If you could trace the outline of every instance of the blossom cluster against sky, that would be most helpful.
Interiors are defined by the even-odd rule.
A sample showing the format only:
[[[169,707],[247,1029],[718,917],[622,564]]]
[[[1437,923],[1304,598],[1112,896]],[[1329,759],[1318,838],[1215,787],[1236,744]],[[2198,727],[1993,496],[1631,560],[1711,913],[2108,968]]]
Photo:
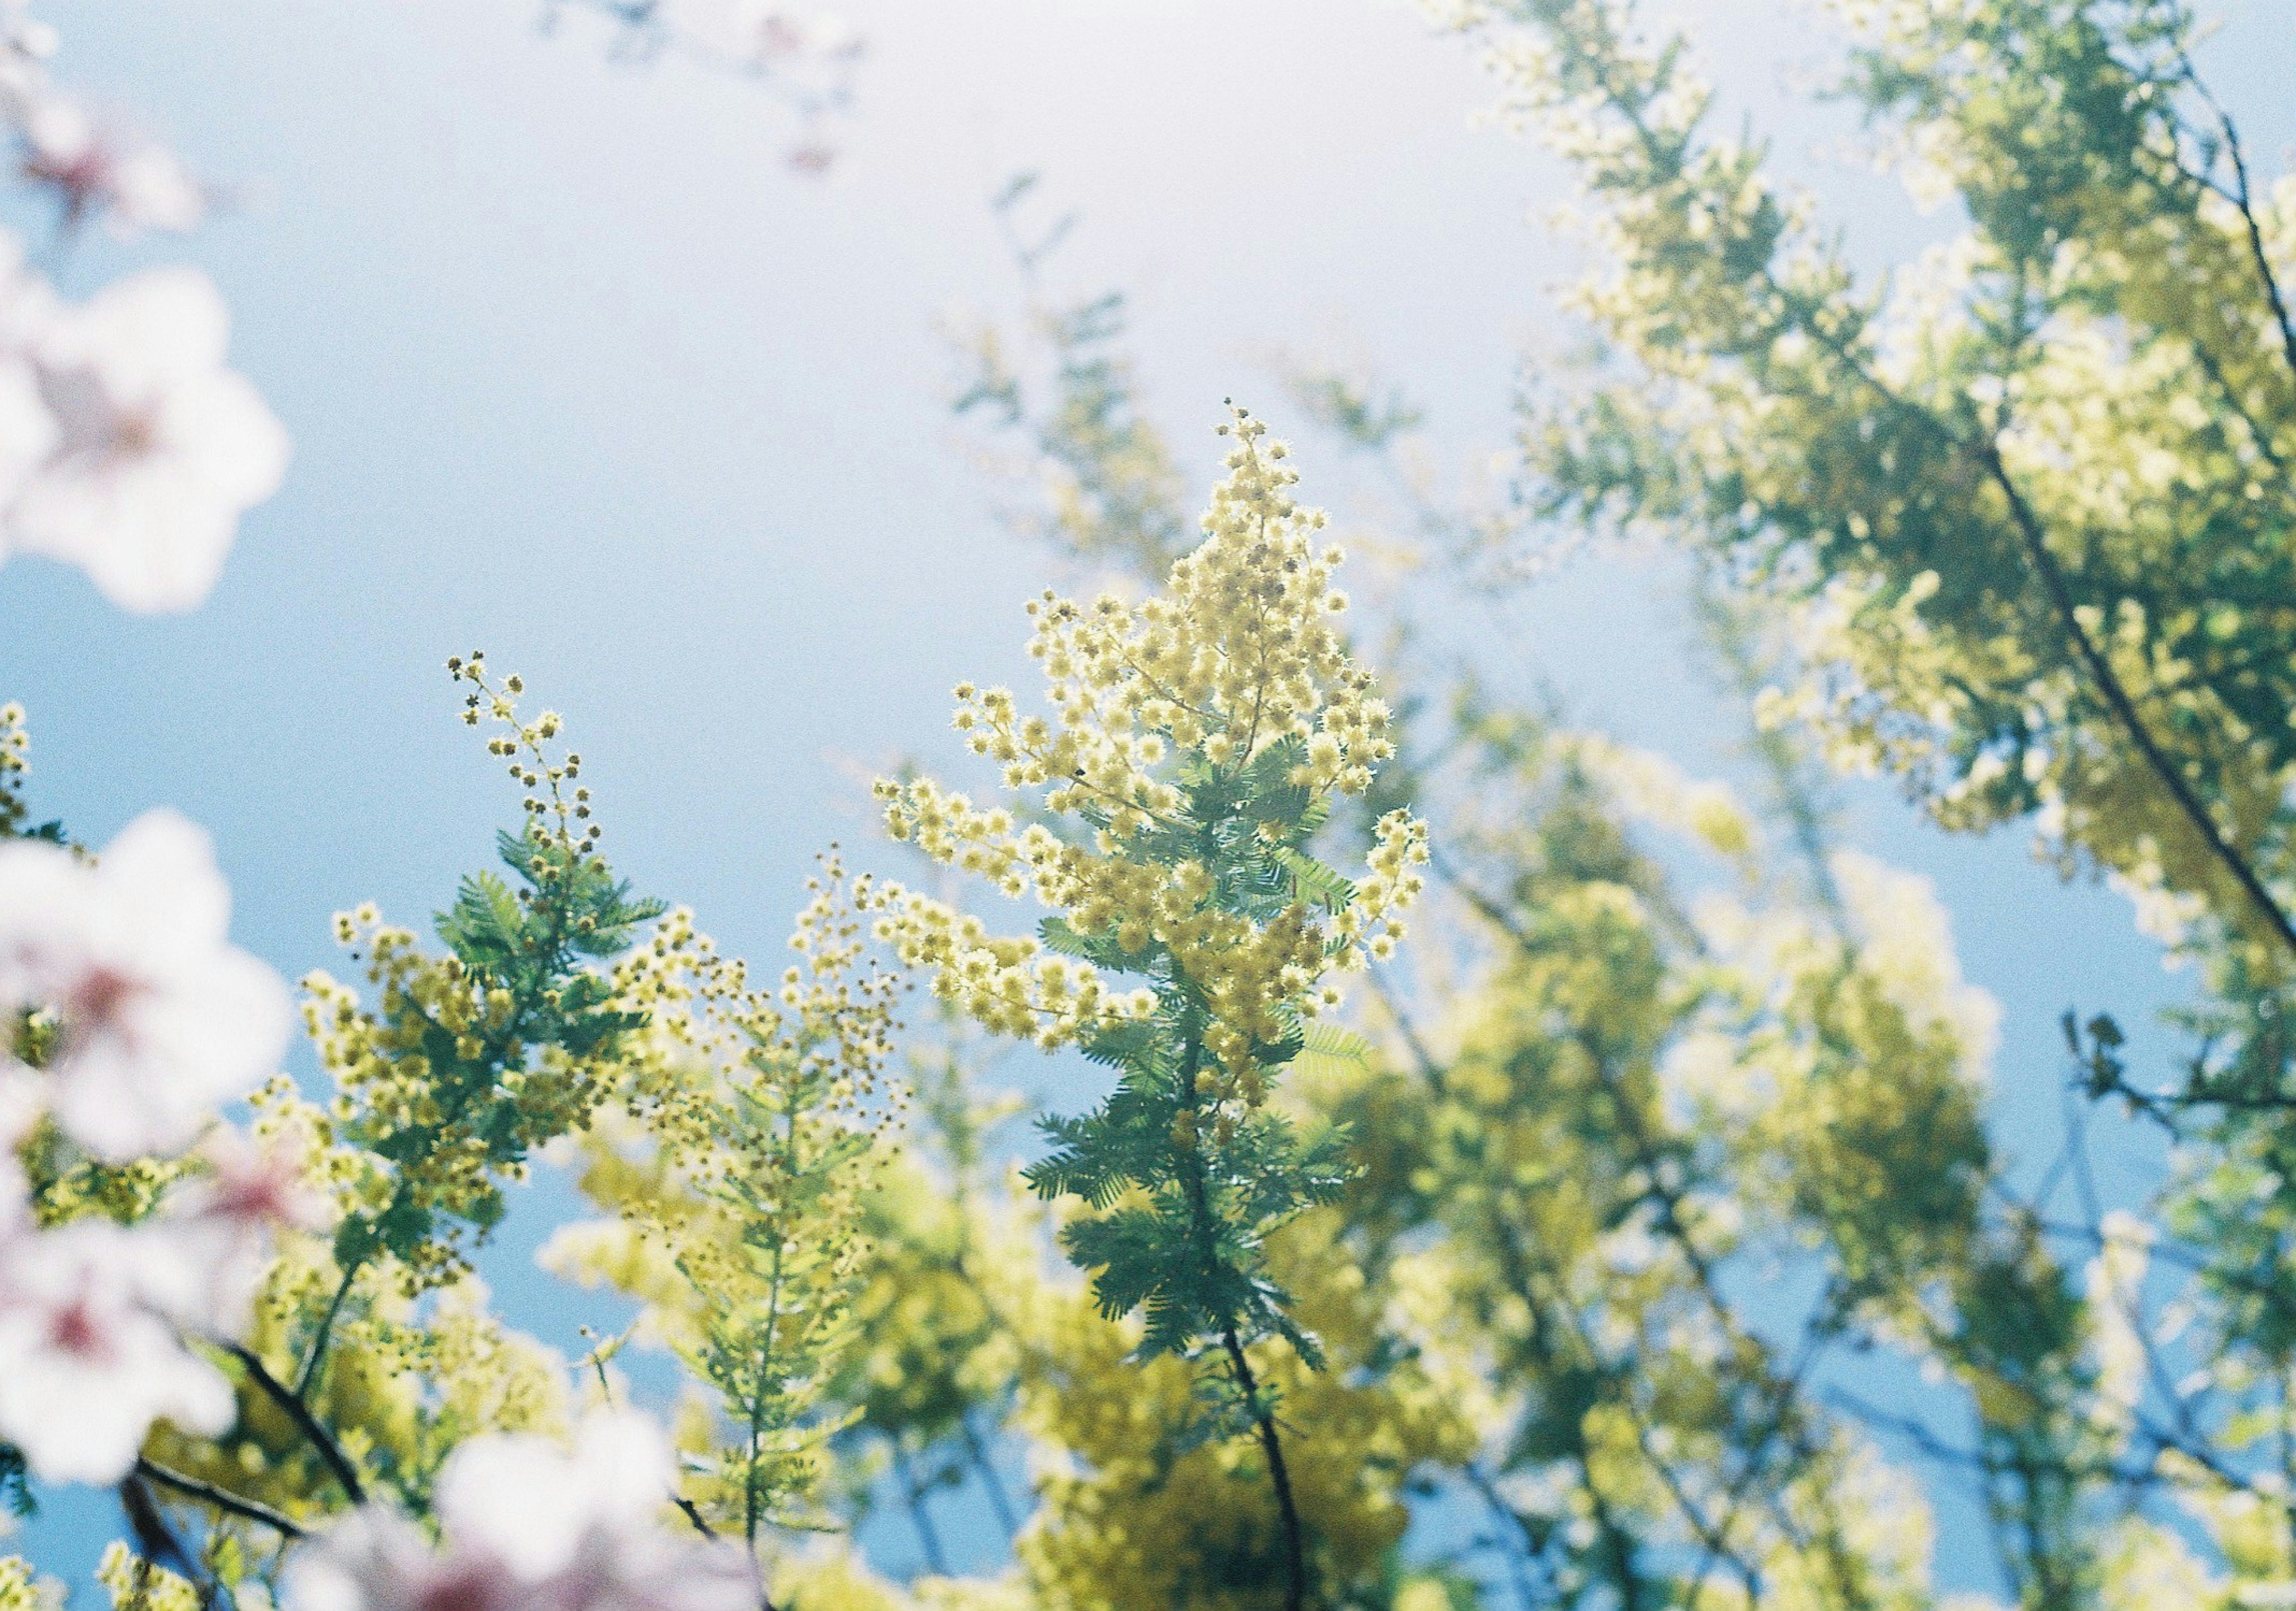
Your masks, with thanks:
[[[569,714],[598,775],[612,847],[644,885],[693,901],[734,943],[768,943],[815,846],[867,831],[866,772],[898,751],[948,745],[943,696],[959,674],[1020,663],[1021,612],[1046,560],[995,529],[985,484],[955,447],[944,402],[956,370],[935,334],[949,309],[1013,310],[1018,281],[984,201],[1005,174],[1029,166],[1084,221],[1049,273],[1078,290],[1129,289],[1155,400],[1208,486],[1220,397],[1234,393],[1288,429],[1259,352],[1339,336],[1382,362],[1464,446],[1501,446],[1518,351],[1563,346],[1546,293],[1569,256],[1541,220],[1565,196],[1546,159],[1473,119],[1490,93],[1473,64],[1398,0],[1276,0],[1241,10],[1179,0],[849,6],[873,45],[860,115],[828,184],[789,173],[786,120],[749,85],[672,64],[616,66],[575,19],[545,39],[521,1],[365,0],[251,12],[217,0],[107,6],[53,6],[73,80],[119,96],[223,184],[235,205],[198,243],[234,312],[234,352],[295,438],[296,463],[282,494],[255,511],[209,603],[184,619],[124,619],[70,571],[20,562],[0,587],[0,665],[34,712],[43,797],[99,838],[151,804],[173,804],[212,829],[241,903],[242,936],[290,975],[329,954],[325,913],[365,895],[402,913],[438,904],[509,805],[455,724],[442,659],[481,643]],[[1533,600],[1505,649],[1518,680],[1552,682],[1573,716],[1708,770],[1731,740],[1718,706],[1690,698],[1682,631],[1629,567],[1569,571]],[[1716,49],[1714,70],[1844,217],[1864,256],[1899,255],[1928,231],[1888,183],[1810,152],[1854,132],[1801,109],[1784,84],[1816,45],[1793,5],[1710,3],[1688,13]],[[2055,897],[2008,843],[1923,848],[1914,859],[1947,875],[1978,974],[2014,994],[2016,949],[1988,939],[1988,914]],[[2238,104],[2263,102],[2292,48],[2261,8],[2215,52]],[[2121,985],[2148,967],[2118,907],[2087,906]],[[122,253],[91,238],[55,276],[72,297],[112,279]]]
[[[596,783],[610,850],[644,887],[693,904],[729,945],[773,948],[815,848],[871,838],[865,775],[901,751],[949,757],[946,690],[962,674],[1018,672],[1025,600],[1047,561],[996,529],[985,486],[954,446],[937,320],[953,307],[1012,312],[1019,282],[984,202],[1011,171],[1033,167],[1083,224],[1047,273],[1078,291],[1126,287],[1160,412],[1209,484],[1220,397],[1235,394],[1293,434],[1259,352],[1340,338],[1378,359],[1461,448],[1499,446],[1518,353],[1564,346],[1546,291],[1570,259],[1539,219],[1564,197],[1543,155],[1472,120],[1489,87],[1400,0],[1001,0],[964,6],[887,0],[845,8],[872,43],[857,117],[825,183],[790,171],[788,120],[751,86],[674,62],[619,67],[576,18],[545,39],[522,0],[340,0],[248,9],[220,0],[67,0],[49,6],[74,83],[116,96],[226,188],[225,215],[195,249],[231,307],[232,353],[294,439],[284,489],[250,516],[208,604],[182,618],[123,616],[79,570],[23,557],[0,569],[0,691],[32,707],[37,802],[100,844],[151,806],[176,806],[209,829],[237,901],[234,938],[290,977],[332,955],[327,914],[370,895],[406,920],[439,907],[514,806],[454,715],[444,658],[481,644],[569,715]],[[2137,1015],[2170,988],[2112,896],[2058,889],[2014,842],[1948,843],[1861,796],[1869,843],[1940,880],[1971,974],[2006,1007],[1998,1084],[2011,1144],[2038,1156],[2054,1144],[2057,1014],[2068,1004]],[[1505,625],[1504,668],[1519,687],[1553,685],[1570,716],[1708,770],[1726,765],[1732,724],[1695,686],[1680,619],[1652,571],[1598,560],[1547,582]],[[1822,153],[1851,133],[1783,93],[1823,41],[1786,0],[1707,0],[1682,9],[1712,46],[1711,70],[1849,224],[1861,258],[1897,257],[1932,231],[1888,184]],[[2267,154],[2296,137],[2284,102],[2296,43],[2276,7],[2250,0],[2206,62]],[[45,274],[74,302],[162,252],[90,234]]]

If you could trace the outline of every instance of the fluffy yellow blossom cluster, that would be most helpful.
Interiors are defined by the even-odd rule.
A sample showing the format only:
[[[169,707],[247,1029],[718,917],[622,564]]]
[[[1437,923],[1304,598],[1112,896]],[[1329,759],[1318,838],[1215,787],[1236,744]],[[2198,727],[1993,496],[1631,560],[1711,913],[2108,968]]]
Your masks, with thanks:
[[[386,923],[372,904],[336,918],[336,932],[380,996],[370,1009],[354,989],[319,971],[306,978],[305,1022],[336,1091],[331,1112],[336,1133],[368,1154],[375,1166],[348,1202],[335,1252],[348,1279],[373,1256],[387,1252],[417,1287],[449,1279],[463,1268],[462,1243],[472,1228],[483,1233],[502,1214],[501,1182],[521,1178],[529,1149],[582,1125],[617,1081],[623,1040],[644,1018],[618,1003],[606,961],[624,953],[663,908],[633,897],[599,855],[578,756],[552,751],[562,724],[552,713],[525,723],[515,706],[523,683],[513,675],[495,686],[479,654],[448,662],[456,683],[470,684],[463,716],[473,726],[489,718],[503,729],[488,745],[529,793],[521,831],[499,837],[509,879],[488,871],[468,878],[437,926],[445,953],[426,953],[412,930]]]
[[[674,1352],[720,1399],[717,1415],[697,1415],[688,1431],[686,1502],[752,1541],[769,1520],[806,1520],[824,1465],[823,1444],[843,1423],[821,1411],[822,1392],[850,1332],[847,1318],[865,1244],[857,1231],[898,1105],[881,1087],[901,976],[879,969],[868,955],[868,919],[882,903],[881,887],[828,857],[789,941],[800,958],[771,989],[752,988],[748,966],[720,953],[685,911],[673,912],[615,969],[616,1004],[646,1021],[624,1042],[617,1100],[581,1138],[584,1191],[613,1217],[561,1228],[543,1254],[545,1265],[586,1284],[610,1284],[641,1301],[643,1334]]]
[[[1326,517],[1293,503],[1283,444],[1259,445],[1267,427],[1240,411],[1229,430],[1239,442],[1202,523],[1209,540],[1173,566],[1165,593],[1135,607],[1105,594],[1087,608],[1048,592],[1028,608],[1037,625],[1029,653],[1043,664],[1058,722],[1020,716],[1009,691],[959,686],[955,724],[976,752],[1002,762],[1008,788],[1047,786],[1053,811],[1103,810],[1119,838],[1181,806],[1180,794],[1155,771],[1170,748],[1201,751],[1216,766],[1244,762],[1286,737],[1307,747],[1292,782],[1359,795],[1392,749],[1388,707],[1372,695],[1372,675],[1350,664],[1338,624],[1348,601],[1332,584],[1342,552],[1315,542]]]
[[[115,1540],[107,1547],[96,1567],[96,1577],[108,1594],[114,1611],[200,1611],[202,1602],[199,1591],[190,1581],[134,1553],[124,1541]]]
[[[991,935],[980,919],[926,896],[890,885],[896,902],[877,921],[877,931],[906,965],[931,969],[935,992],[995,1033],[1033,1041],[1046,1050],[1092,1037],[1119,1024],[1146,1018],[1155,1008],[1152,992],[1112,993],[1091,963],[1046,953],[1035,938]]]
[[[0,1611],[47,1611],[61,1601],[60,1586],[37,1578],[28,1562],[19,1556],[0,1557]]]
[[[1059,912],[1063,932],[1092,944],[1093,961],[1049,954],[1037,939],[992,936],[979,920],[899,889],[879,928],[909,962],[935,970],[938,989],[990,1027],[1054,1047],[1153,1011],[1152,993],[1113,994],[1100,978],[1101,965],[1168,976],[1202,1004],[1204,1047],[1234,1092],[1255,1103],[1261,1093],[1254,1049],[1283,1043],[1296,1018],[1337,1004],[1326,969],[1387,954],[1402,934],[1400,913],[1423,888],[1424,826],[1398,812],[1379,822],[1366,878],[1354,886],[1307,861],[1297,846],[1322,822],[1334,796],[1360,795],[1394,749],[1390,710],[1348,654],[1338,625],[1347,601],[1332,584],[1341,554],[1316,540],[1324,518],[1295,503],[1283,445],[1263,442],[1265,425],[1237,410],[1228,470],[1202,522],[1208,540],[1173,566],[1166,591],[1136,606],[1107,594],[1086,607],[1050,593],[1029,606],[1054,715],[1023,715],[1010,691],[959,685],[955,722],[974,751],[1000,763],[1007,789],[1037,791],[1066,833],[922,780],[878,784],[890,832],[935,859]]]
[[[1352,900],[1332,918],[1331,928],[1338,944],[1352,948],[1340,952],[1341,961],[1357,966],[1364,957],[1384,961],[1407,933],[1400,914],[1425,890],[1423,869],[1431,858],[1425,822],[1399,811],[1387,814],[1374,827],[1374,843],[1366,859],[1368,875],[1356,884]]]
[[[459,956],[425,954],[413,931],[384,922],[371,905],[338,916],[337,935],[349,944],[380,996],[379,1011],[364,1007],[357,990],[317,969],[305,978],[305,1026],[337,1089],[328,1115],[340,1133],[374,1144],[389,1137],[421,1137],[420,1148],[374,1147],[396,1169],[372,1169],[356,1189],[354,1209],[374,1218],[417,1210],[484,1223],[494,1207],[497,1177],[521,1178],[523,1163],[504,1158],[488,1125],[498,1102],[514,1103],[523,1127],[540,1135],[562,1133],[585,1121],[611,1070],[610,1062],[545,1043],[529,1058],[521,1004],[510,989],[479,977]],[[406,1252],[411,1274],[424,1283],[450,1278],[463,1267],[453,1238],[434,1238]]]
[[[583,761],[572,751],[554,758],[547,748],[562,732],[562,717],[547,709],[530,724],[519,720],[516,701],[524,691],[523,678],[512,673],[497,687],[488,682],[483,651],[474,650],[469,657],[453,657],[447,662],[450,676],[471,686],[464,697],[463,721],[472,727],[489,719],[506,730],[488,740],[488,752],[504,760],[513,780],[530,791],[521,804],[530,821],[548,819],[557,841],[585,853],[594,851],[604,830],[592,818],[591,790],[578,783]]]
[[[693,1100],[695,1073],[787,1057],[800,1059],[825,1083],[825,1100],[839,1112],[859,1113],[881,1095],[882,1070],[892,1050],[893,1002],[903,982],[869,958],[869,920],[885,905],[884,887],[870,874],[851,875],[833,850],[807,883],[809,901],[795,920],[788,945],[801,957],[770,989],[753,988],[750,963],[720,952],[712,937],[695,929],[693,912],[680,907],[664,916],[649,939],[619,961],[612,975],[617,1006],[645,1018],[645,1029],[622,1048],[625,1080],[621,1099],[655,1124],[657,1109]]]
[[[381,1018],[363,1010],[357,991],[318,969],[305,977],[304,1023],[340,1088],[335,1108],[339,1118],[351,1114],[354,1092],[373,1090],[374,1103],[388,1106],[401,1123],[435,1123],[439,1115],[424,1086],[431,1071],[422,1053],[426,1026],[448,1033],[459,1055],[474,1059],[484,1050],[484,1037],[507,1028],[513,1005],[505,991],[480,992],[458,957],[426,957],[413,930],[385,923],[373,904],[335,916],[335,934],[381,994]]]
[[[25,710],[20,703],[0,704],[0,836],[12,835],[20,830],[26,815],[20,795],[22,781],[29,771],[29,736],[25,724]]]

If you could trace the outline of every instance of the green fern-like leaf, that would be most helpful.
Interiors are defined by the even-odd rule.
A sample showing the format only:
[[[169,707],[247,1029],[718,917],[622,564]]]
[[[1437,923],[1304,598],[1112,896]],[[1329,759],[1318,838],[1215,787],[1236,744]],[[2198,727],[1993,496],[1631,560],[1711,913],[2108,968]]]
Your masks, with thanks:
[[[1292,1067],[1311,1077],[1326,1078],[1368,1067],[1373,1050],[1369,1043],[1354,1032],[1338,1025],[1312,1021],[1301,1028],[1301,1049],[1292,1060]]]
[[[1291,874],[1294,890],[1300,898],[1310,900],[1334,912],[1344,909],[1356,899],[1356,886],[1329,866],[1293,848],[1285,846],[1273,852],[1272,859]]]

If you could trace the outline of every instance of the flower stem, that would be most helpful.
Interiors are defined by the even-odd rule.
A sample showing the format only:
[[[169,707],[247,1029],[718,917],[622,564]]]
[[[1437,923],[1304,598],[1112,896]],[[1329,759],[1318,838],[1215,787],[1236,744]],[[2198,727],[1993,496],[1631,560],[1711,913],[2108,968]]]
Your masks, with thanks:
[[[297,1377],[293,1394],[299,1402],[306,1401],[316,1385],[331,1340],[332,1329],[364,1263],[354,1261],[344,1272],[315,1333],[303,1365]]]

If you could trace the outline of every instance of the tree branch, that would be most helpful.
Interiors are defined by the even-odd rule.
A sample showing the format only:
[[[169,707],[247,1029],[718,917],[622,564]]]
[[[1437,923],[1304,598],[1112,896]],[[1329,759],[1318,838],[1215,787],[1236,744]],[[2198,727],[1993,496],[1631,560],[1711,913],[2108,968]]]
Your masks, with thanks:
[[[917,1474],[904,1441],[897,1435],[890,1439],[893,1464],[903,1492],[905,1504],[916,1533],[927,1570],[936,1576],[949,1577],[948,1563],[939,1533],[927,1507],[925,1485]]]
[[[307,1399],[316,1384],[318,1374],[323,1366],[334,1324],[363,1263],[355,1259],[344,1272],[313,1337],[307,1357],[298,1373],[293,1392],[299,1402]]]
[[[299,1396],[274,1376],[258,1355],[242,1345],[229,1343],[225,1349],[242,1366],[251,1382],[276,1404],[318,1455],[354,1505],[365,1503],[365,1494],[355,1467],[332,1434],[324,1427]]]
[[[1274,1487],[1285,1547],[1287,1576],[1283,1611],[1304,1611],[1306,1598],[1306,1569],[1303,1532],[1277,1427],[1272,1417],[1261,1406],[1256,1378],[1233,1324],[1223,1330],[1222,1340],[1238,1386],[1251,1410]]]
[[[698,1533],[707,1540],[717,1542],[720,1536],[708,1522],[693,1501],[680,1494],[672,1493],[672,1502],[687,1519]]]
[[[290,1539],[299,1541],[308,1536],[308,1530],[274,1509],[139,1456],[134,1469],[148,1481],[185,1495],[224,1513],[263,1525]]]
[[[987,1448],[972,1423],[971,1413],[968,1410],[958,1416],[958,1427],[969,1460],[980,1478],[990,1506],[1009,1543],[1017,1538],[1019,1524]]]
[[[683,1495],[673,1492],[670,1496],[673,1504],[703,1539],[712,1542],[721,1541],[721,1535],[708,1522],[695,1503]],[[758,1611],[777,1611],[776,1606],[760,1582]]]
[[[2230,873],[2282,943],[2296,953],[2296,927],[2243,855],[2226,840],[2201,799],[2151,734],[2118,675],[2079,620],[2065,574],[2046,545],[2040,523],[2001,460],[1996,441],[1966,437],[1929,408],[1903,397],[1872,369],[1806,294],[1781,278],[1773,263],[1764,262],[1748,274],[1780,302],[1784,324],[1799,329],[1833,355],[1857,382],[1932,431],[1950,450],[1971,456],[2007,500],[2016,533],[2055,613],[2072,639],[2076,656],[2128,738],[2212,855]],[[2246,204],[2247,179],[2235,129],[2185,61],[2188,82],[2218,116],[2239,186],[2232,198],[2247,220],[2251,249],[2281,331],[2291,369],[2296,369],[2296,330],[2267,256],[2252,207]],[[1611,110],[1642,143],[1646,159],[1658,170],[1678,162],[1679,156],[1659,148],[1638,101],[1613,78],[1599,59],[1587,61]],[[1604,179],[1598,188],[1620,188],[1620,184]]]
[[[2177,53],[2182,78],[2214,116],[2234,176],[2234,187],[2228,196],[2242,216],[2251,256],[2277,325],[2292,378],[2296,378],[2296,327],[2270,259],[2253,204],[2251,186],[2243,145],[2235,123],[2202,79],[2188,54],[2180,45]]]
[[[2064,572],[2047,547],[2039,521],[2009,473],[1995,443],[1965,444],[2003,495],[2030,563],[2098,691],[2130,740],[2212,855],[2230,872],[2267,923],[2292,952],[2296,952],[2296,926],[2243,855],[2230,845],[2180,770],[2159,746],[2103,653],[2079,620]]]

